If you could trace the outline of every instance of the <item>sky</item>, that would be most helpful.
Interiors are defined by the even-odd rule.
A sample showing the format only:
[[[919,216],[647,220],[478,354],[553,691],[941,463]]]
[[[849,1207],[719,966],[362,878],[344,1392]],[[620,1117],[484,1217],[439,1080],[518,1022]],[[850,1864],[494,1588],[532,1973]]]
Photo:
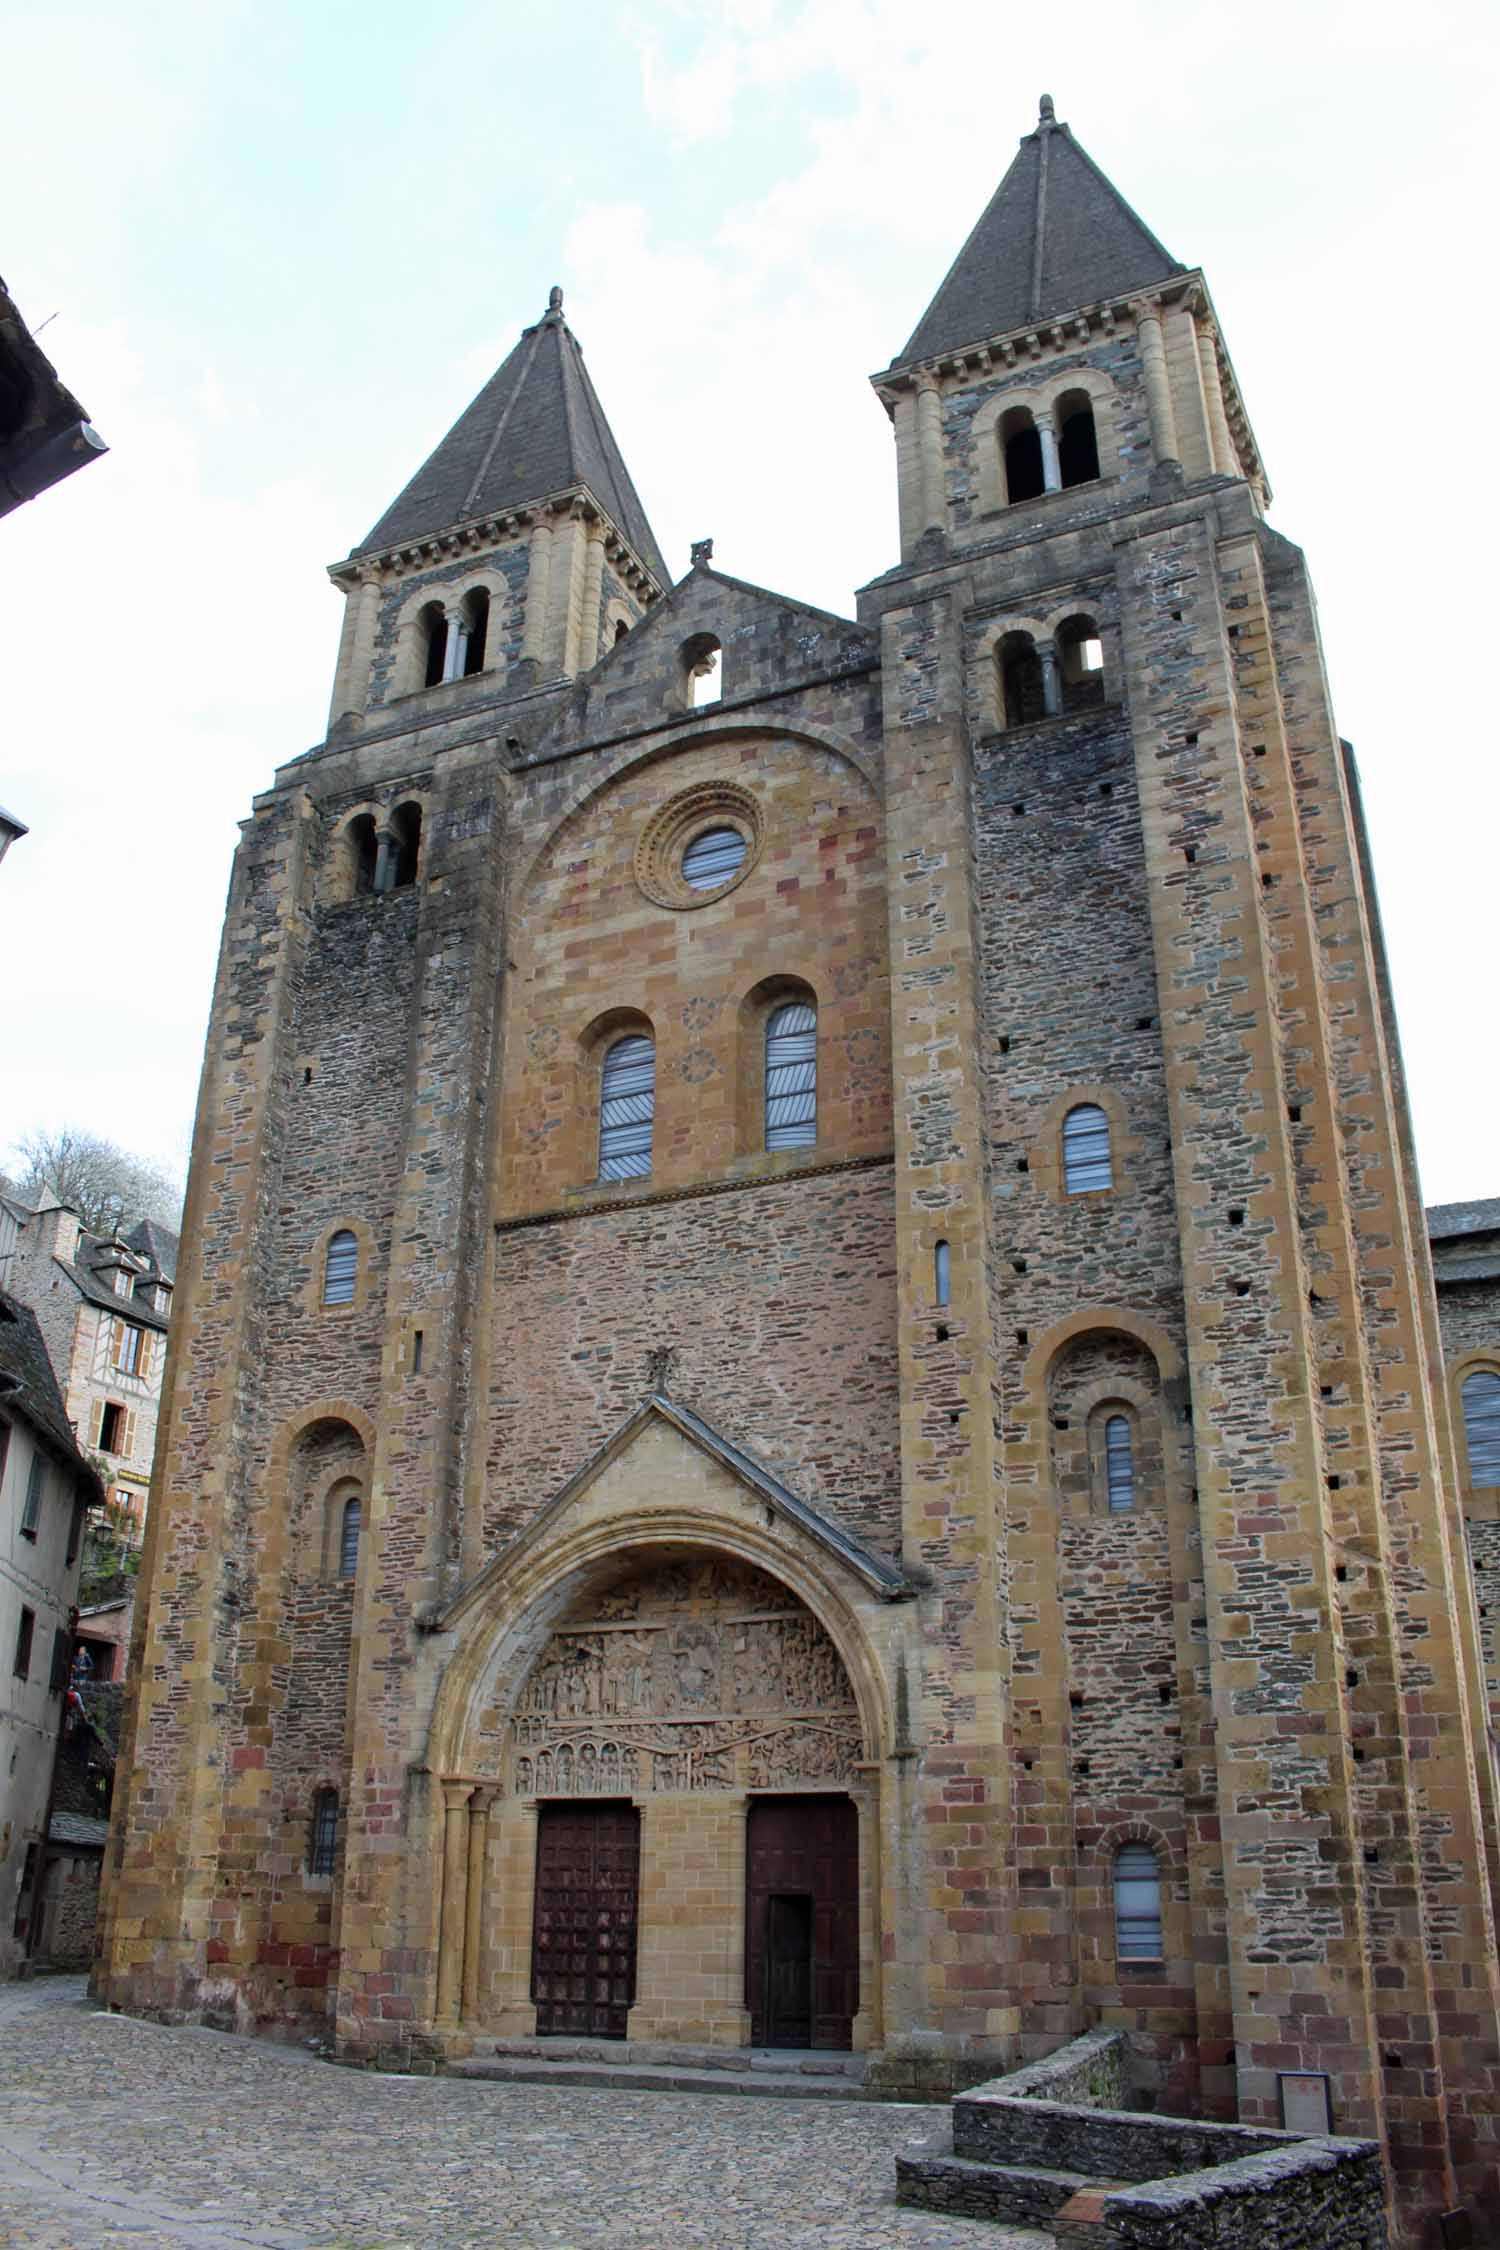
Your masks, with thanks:
[[[325,567],[355,546],[560,282],[567,312],[674,576],[706,535],[723,570],[850,615],[855,589],[898,559],[892,436],[866,379],[902,346],[1049,91],[1077,136],[1177,259],[1204,266],[1275,493],[1270,522],[1309,553],[1340,727],[1359,755],[1427,1200],[1500,1194],[1500,1043],[1491,993],[1500,791],[1483,606],[1500,450],[1486,437],[1500,318],[1489,273],[1498,39],[1491,5],[1266,0],[1252,13],[1144,0],[1072,0],[1068,8],[899,0],[663,0],[410,8],[382,0],[155,0],[77,8],[7,12],[0,273],[111,453],[0,523],[0,801],[31,828],[0,867],[0,1161],[23,1133],[74,1123],[167,1162],[185,1161],[236,824],[279,765],[322,738],[342,608]]]

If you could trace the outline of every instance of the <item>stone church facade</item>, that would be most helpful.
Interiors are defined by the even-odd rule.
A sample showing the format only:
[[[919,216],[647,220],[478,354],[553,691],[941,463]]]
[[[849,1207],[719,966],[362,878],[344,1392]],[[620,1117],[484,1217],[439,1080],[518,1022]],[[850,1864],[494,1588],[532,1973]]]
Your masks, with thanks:
[[[1277,2125],[1289,2085],[1386,2149],[1405,2221],[1497,2199],[1496,1785],[1432,1288],[1352,762],[1334,727],[1303,556],[1267,523],[1265,474],[1203,275],[1163,250],[1047,105],[907,347],[874,381],[894,425],[902,556],[844,620],[695,564],[672,586],[557,294],[336,580],[347,600],[329,734],[256,800],[235,862],[197,1122],[97,1984],[120,2007],[288,2033],[331,2032],[346,2057],[411,2062],[535,2032],[862,2050],[889,2089],[943,2091],[1050,2050],[1090,2024],[1128,2027],[1143,2100]]]

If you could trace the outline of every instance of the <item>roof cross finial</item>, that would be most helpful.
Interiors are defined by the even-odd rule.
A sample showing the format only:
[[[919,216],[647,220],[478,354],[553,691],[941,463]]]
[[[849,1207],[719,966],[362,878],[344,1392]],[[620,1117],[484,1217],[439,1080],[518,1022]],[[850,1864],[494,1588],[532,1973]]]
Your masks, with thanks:
[[[691,568],[707,567],[711,564],[714,548],[713,538],[706,538],[692,543],[690,552]]]
[[[1055,125],[1056,121],[1054,99],[1049,93],[1044,93],[1040,96],[1039,111],[1039,125]]]

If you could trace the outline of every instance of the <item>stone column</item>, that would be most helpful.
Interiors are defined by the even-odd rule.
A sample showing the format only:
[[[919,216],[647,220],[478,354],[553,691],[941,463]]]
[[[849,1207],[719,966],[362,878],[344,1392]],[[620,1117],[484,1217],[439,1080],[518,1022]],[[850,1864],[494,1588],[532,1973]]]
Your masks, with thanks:
[[[896,449],[900,543],[903,561],[910,559],[923,528],[922,473],[917,426],[917,398],[915,390],[908,386],[896,393],[893,411],[893,431]]]
[[[462,1992],[467,1907],[469,1803],[474,1785],[460,1782],[442,1783],[444,1805],[442,1878],[436,2020],[439,2027],[452,2027],[457,2025]]]
[[[445,684],[463,676],[468,644],[468,620],[461,607],[445,607],[446,637],[442,682]]]
[[[579,656],[584,564],[585,528],[581,515],[575,510],[559,526],[554,539],[549,600],[549,619],[545,673],[549,677],[560,674],[571,679],[580,668]]]
[[[1137,315],[1137,335],[1147,397],[1154,462],[1157,467],[1168,461],[1181,462],[1159,311],[1151,310]]]
[[[917,424],[921,479],[921,532],[933,529],[947,529],[942,450],[941,395],[936,377],[925,375],[919,378],[917,402]]]
[[[1062,705],[1058,658],[1055,646],[1049,641],[1040,644],[1037,651],[1042,673],[1044,712],[1049,716],[1060,715]]]
[[[538,519],[532,529],[529,550],[521,660],[544,664],[547,644],[547,624],[554,531],[551,522],[544,517]]]
[[[1237,476],[1240,472],[1236,452],[1228,424],[1219,365],[1216,339],[1211,328],[1200,322],[1197,328],[1197,343],[1205,401],[1207,406],[1211,454],[1214,469],[1222,474]]]
[[[1034,421],[1039,436],[1045,493],[1052,493],[1060,490],[1062,486],[1058,440],[1055,418],[1050,408],[1042,408],[1035,411]]]
[[[366,702],[381,596],[378,576],[372,572],[362,577],[356,587],[348,592],[330,715],[330,727],[342,716],[362,711]]]
[[[1213,473],[1208,420],[1199,356],[1196,318],[1189,306],[1181,303],[1167,311],[1164,322],[1164,341],[1178,443],[1178,456],[1189,481]]]
[[[467,1881],[462,1981],[462,2022],[472,2027],[479,2019],[481,2008],[481,1966],[484,1935],[485,1878],[490,1808],[497,1792],[494,1787],[482,1786],[475,1788],[469,1805],[468,1826]]]
[[[596,520],[588,526],[581,608],[581,622],[577,669],[587,670],[598,661],[606,531],[604,524]]]

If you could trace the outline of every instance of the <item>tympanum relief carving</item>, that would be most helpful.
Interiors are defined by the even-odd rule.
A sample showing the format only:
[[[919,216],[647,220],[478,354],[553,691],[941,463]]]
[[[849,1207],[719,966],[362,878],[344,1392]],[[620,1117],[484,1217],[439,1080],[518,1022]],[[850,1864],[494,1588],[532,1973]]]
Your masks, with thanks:
[[[661,1565],[612,1588],[560,1623],[521,1692],[509,1733],[505,1779],[518,1796],[687,1793],[844,1784],[852,1780],[864,1752],[855,1701],[840,1657],[819,1623],[782,1585],[746,1567],[712,1559]]]

